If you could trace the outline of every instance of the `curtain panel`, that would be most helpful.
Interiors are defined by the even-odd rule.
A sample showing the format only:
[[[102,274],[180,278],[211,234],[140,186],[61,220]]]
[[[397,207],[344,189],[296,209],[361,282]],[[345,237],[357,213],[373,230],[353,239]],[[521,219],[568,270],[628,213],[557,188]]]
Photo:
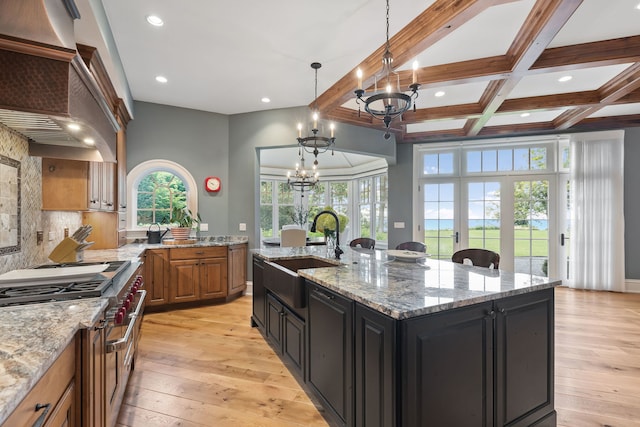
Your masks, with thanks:
[[[624,130],[574,135],[571,142],[571,183],[570,196],[572,200],[570,262],[569,286],[575,288],[624,292],[625,288],[624,239],[624,190],[623,186],[624,144]]]

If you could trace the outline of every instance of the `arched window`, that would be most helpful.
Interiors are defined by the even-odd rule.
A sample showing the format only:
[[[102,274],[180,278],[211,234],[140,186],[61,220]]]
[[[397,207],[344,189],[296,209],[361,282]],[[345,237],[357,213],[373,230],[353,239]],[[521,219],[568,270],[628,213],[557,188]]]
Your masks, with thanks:
[[[127,178],[128,202],[127,229],[146,229],[151,224],[156,222],[160,223],[168,219],[172,207],[176,205],[180,206],[185,205],[196,214],[197,210],[197,188],[194,178],[186,169],[177,163],[166,160],[151,160],[142,163],[132,169]]]

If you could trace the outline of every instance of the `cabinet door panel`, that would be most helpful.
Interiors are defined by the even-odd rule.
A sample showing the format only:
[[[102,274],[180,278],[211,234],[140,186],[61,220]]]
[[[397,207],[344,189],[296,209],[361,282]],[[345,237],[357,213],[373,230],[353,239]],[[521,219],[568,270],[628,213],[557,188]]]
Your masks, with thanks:
[[[200,284],[199,295],[201,299],[216,298],[227,296],[227,258],[212,258],[210,259],[204,259],[200,261]]]
[[[346,425],[352,425],[353,409],[353,387],[352,383],[353,361],[353,302],[314,284],[310,284],[308,298],[308,375],[309,383],[325,401],[332,410]]]
[[[299,374],[303,375],[304,351],[305,341],[304,322],[289,310],[284,309],[285,315],[283,319],[283,353],[290,362],[296,367]]]
[[[395,385],[396,379],[396,339],[396,320],[356,303],[355,320],[355,392],[356,396],[355,409],[355,422],[357,427],[391,427],[396,425],[395,401],[396,389]]]
[[[145,268],[144,278],[147,291],[147,304],[151,306],[167,304],[169,302],[168,287],[169,265],[167,249],[147,249],[145,253],[144,270]]]
[[[228,287],[228,296],[242,292],[246,289],[247,265],[247,245],[236,245],[234,246],[230,246],[228,250],[228,272],[229,276]]]
[[[493,328],[492,303],[485,303],[412,319],[405,321],[402,326],[403,342],[406,348],[403,358],[403,420],[402,425],[413,426],[493,426]]]
[[[528,426],[553,411],[554,400],[554,333],[553,328],[554,320],[553,288],[549,290],[517,296],[497,301],[496,308],[498,315],[496,322],[496,349],[497,425]]]
[[[282,304],[271,295],[267,295],[267,308],[266,331],[267,338],[273,343],[276,348],[280,351],[282,344],[282,319],[284,315]]]
[[[170,261],[170,302],[179,302],[194,301],[198,299],[197,289],[199,276],[199,265],[197,261],[183,260],[185,261]]]
[[[265,323],[266,292],[263,281],[264,266],[263,262],[260,258],[254,257],[253,260],[253,288],[252,292],[253,296],[253,321],[260,329],[264,330]]]

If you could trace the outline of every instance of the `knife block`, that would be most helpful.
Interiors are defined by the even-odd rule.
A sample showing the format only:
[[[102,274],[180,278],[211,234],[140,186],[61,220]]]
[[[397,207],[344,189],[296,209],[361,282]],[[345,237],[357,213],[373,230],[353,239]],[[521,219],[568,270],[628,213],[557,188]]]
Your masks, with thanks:
[[[84,250],[78,250],[79,246],[84,242],[78,242],[70,237],[66,237],[55,247],[49,256],[49,259],[57,263],[64,263],[79,262],[83,260]]]

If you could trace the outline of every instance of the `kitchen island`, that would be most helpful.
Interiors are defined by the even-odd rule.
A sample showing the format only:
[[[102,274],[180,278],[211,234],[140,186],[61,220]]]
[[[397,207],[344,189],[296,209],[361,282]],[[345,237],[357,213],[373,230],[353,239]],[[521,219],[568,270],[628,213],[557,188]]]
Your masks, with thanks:
[[[415,426],[466,425],[555,426],[556,418],[553,401],[554,327],[554,305],[553,290],[560,282],[541,277],[475,267],[430,259],[419,262],[402,262],[387,256],[385,251],[346,248],[341,260],[337,261],[323,248],[265,248],[254,251],[254,312],[252,320],[310,394],[317,398],[333,424],[349,426]],[[337,265],[298,270],[297,274],[304,282],[304,304],[293,303],[277,279],[279,266],[296,259],[317,259]]]

